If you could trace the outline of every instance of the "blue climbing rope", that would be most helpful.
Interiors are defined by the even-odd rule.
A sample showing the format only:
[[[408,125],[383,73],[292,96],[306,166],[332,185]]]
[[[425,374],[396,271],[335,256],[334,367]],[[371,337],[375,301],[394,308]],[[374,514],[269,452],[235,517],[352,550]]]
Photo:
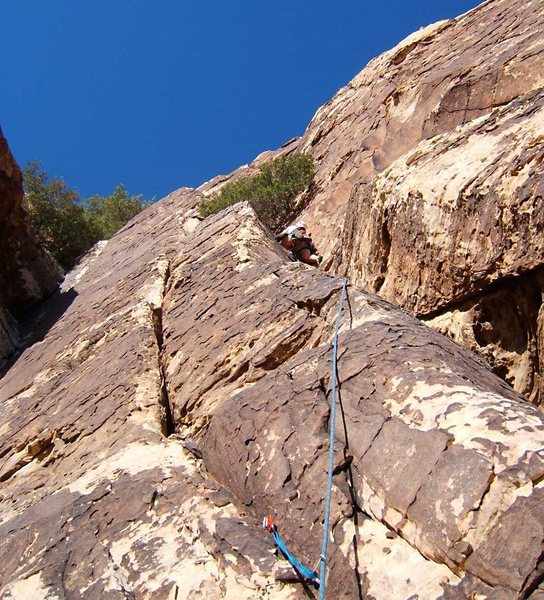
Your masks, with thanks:
[[[320,557],[320,571],[319,578],[320,582],[319,591],[319,600],[325,600],[327,556],[329,533],[330,507],[331,503],[333,475],[334,467],[334,451],[336,408],[337,374],[337,361],[338,339],[343,304],[347,283],[347,279],[343,277],[342,284],[342,290],[340,298],[333,344],[332,374],[331,415],[330,421],[329,444],[329,464],[327,488],[323,534],[322,550]]]
[[[319,600],[325,600],[325,582],[327,562],[327,553],[329,533],[330,508],[332,492],[332,485],[334,466],[334,449],[336,410],[337,376],[337,366],[338,338],[344,299],[346,293],[347,279],[343,277],[333,344],[331,411],[330,425],[329,456],[328,478],[324,521],[322,550],[320,556],[320,570],[319,574],[302,563],[290,552],[279,534],[271,516],[265,517],[263,521],[263,527],[272,534],[276,544],[284,556],[299,574],[306,579],[319,586]]]

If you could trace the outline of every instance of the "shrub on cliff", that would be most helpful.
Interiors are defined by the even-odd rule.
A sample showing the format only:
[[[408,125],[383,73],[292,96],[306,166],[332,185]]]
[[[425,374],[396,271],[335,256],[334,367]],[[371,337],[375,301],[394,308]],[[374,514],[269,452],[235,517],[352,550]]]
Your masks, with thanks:
[[[118,185],[112,194],[106,197],[94,196],[87,201],[82,200],[77,191],[70,189],[63,180],[50,177],[42,170],[39,161],[33,161],[23,170],[25,194],[23,204],[29,216],[34,231],[39,241],[57,260],[66,269],[71,268],[80,256],[90,249],[97,241],[109,238],[131,218],[137,214],[148,205],[139,196],[130,197],[122,185]]]
[[[112,236],[133,217],[149,205],[149,203],[143,201],[141,195],[131,197],[122,184],[118,184],[112,194],[104,197],[97,195],[92,196],[88,199],[86,209],[87,217],[100,239],[108,239]]]
[[[79,196],[77,192],[68,188],[63,180],[51,178],[40,168],[40,162],[31,162],[23,172],[25,193],[23,204],[29,216],[34,231],[39,241],[57,260],[65,269],[72,266],[77,258],[92,246],[97,240],[86,217],[85,208],[79,202]]]
[[[201,204],[200,211],[203,217],[217,212],[228,206],[244,200],[249,201],[263,222],[272,230],[276,230],[284,226],[292,216],[295,198],[312,183],[315,172],[313,158],[304,152],[277,158],[263,165],[259,173],[252,176],[247,176],[226,184],[215,194]]]

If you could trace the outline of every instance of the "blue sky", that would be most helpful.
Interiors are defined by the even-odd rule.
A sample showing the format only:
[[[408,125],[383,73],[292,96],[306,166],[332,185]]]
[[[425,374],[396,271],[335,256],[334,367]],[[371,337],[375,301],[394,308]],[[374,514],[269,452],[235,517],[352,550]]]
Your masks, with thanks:
[[[216,175],[229,172],[266,149],[275,149],[292,137],[302,134],[315,112],[371,60],[419,28],[442,19],[454,17],[478,5],[478,0],[384,0],[375,3],[358,0],[81,0],[15,0],[2,6],[0,125],[20,166],[37,159],[51,176],[61,177],[84,197],[110,193],[117,183],[123,183],[130,193],[159,198],[182,186],[194,187]]]

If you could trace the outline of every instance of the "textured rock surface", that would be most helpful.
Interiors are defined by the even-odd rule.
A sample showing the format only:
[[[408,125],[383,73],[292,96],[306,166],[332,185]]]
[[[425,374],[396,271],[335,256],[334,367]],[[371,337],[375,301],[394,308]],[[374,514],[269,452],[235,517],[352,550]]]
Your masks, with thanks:
[[[326,473],[332,337],[341,281],[316,269],[291,262],[247,206],[240,205],[200,224],[193,216],[200,194],[182,189],[140,215],[110,241],[62,292],[73,297],[57,322],[20,357],[1,383],[0,471],[2,507],[0,526],[0,593],[7,598],[27,598],[29,589],[38,590],[36,597],[241,598],[296,598],[314,592],[274,581],[282,562],[274,557],[271,542],[257,526],[264,513],[274,514],[289,545],[311,565],[319,556]],[[353,455],[352,471],[334,477],[329,592],[336,598],[442,598],[476,594],[486,597],[518,598],[538,580],[542,539],[541,499],[544,470],[544,416],[458,346],[377,297],[350,287],[340,334],[339,375],[343,416],[336,431],[339,462],[346,451]],[[522,527],[531,538],[516,535]]]
[[[2,381],[0,396],[2,415],[0,481],[2,502],[0,552],[3,567],[0,576],[0,594],[6,598],[124,598],[129,597],[290,598],[295,592],[291,589],[280,590],[271,577],[276,563],[269,544],[245,510],[236,508],[230,495],[201,473],[202,467],[179,439],[165,437],[171,428],[160,359],[162,339],[160,319],[163,296],[169,272],[169,257],[175,255],[181,239],[195,224],[190,211],[199,199],[197,193],[180,191],[149,210],[110,242],[64,294],[73,297],[61,317],[44,335],[43,341],[26,350]],[[43,311],[52,311],[62,295],[49,301]]]
[[[420,316],[442,316],[439,330],[481,352],[497,372],[534,403],[541,403],[542,341],[538,324],[542,301],[519,304],[512,327],[506,328],[503,316],[488,306],[486,326],[492,330],[493,344],[481,343],[455,335],[456,322],[447,316],[470,298],[475,306],[500,287],[505,295],[512,287],[511,279],[532,274],[544,265],[542,196],[544,47],[544,4],[532,1],[493,0],[455,19],[433,24],[413,34],[391,50],[376,58],[328,103],[319,109],[301,139],[291,141],[277,152],[307,151],[315,157],[317,172],[314,187],[300,202],[308,205],[303,214],[320,251],[325,255],[324,268],[349,275],[349,279]],[[510,344],[518,324],[532,324],[523,331],[526,338],[523,351],[515,357]],[[275,154],[269,152],[229,176],[236,178],[257,168],[260,163]],[[205,193],[213,191],[230,178],[218,177],[200,188]],[[477,319],[470,325],[476,330],[482,325]]]
[[[430,600],[542,598],[544,581],[544,415],[494,374],[483,361],[385,300],[400,304],[461,344],[482,353],[498,374],[536,403],[540,402],[543,328],[542,221],[542,3],[494,0],[458,19],[426,27],[374,61],[316,115],[302,139],[289,141],[278,153],[307,150],[317,159],[317,182],[305,214],[329,269],[349,274],[350,284],[340,329],[338,366],[340,411],[336,433],[336,464],[353,461],[334,476],[328,596],[340,599]],[[195,210],[203,196],[277,153],[264,153],[251,165],[192,190],[181,189],[142,213],[68,275],[59,293],[33,312],[17,331],[11,315],[0,306],[0,330],[4,349],[22,340],[29,345],[0,382],[0,596],[4,598],[256,598],[267,599],[316,597],[315,589],[277,581],[290,572],[258,525],[263,514],[273,514],[289,546],[311,567],[320,555],[325,490],[331,393],[331,342],[342,282],[331,274],[292,262],[244,204],[201,222]]]
[[[19,314],[54,291],[62,275],[60,268],[52,258],[35,243],[22,206],[23,190],[21,172],[10,151],[6,140],[0,129],[0,255],[2,259],[0,263],[0,368],[5,357],[11,354],[19,344],[19,333],[17,323],[10,313]]]
[[[422,316],[439,317],[441,330],[487,356],[497,372],[534,402],[540,403],[542,396],[541,374],[544,364],[539,348],[542,344],[542,270],[544,249],[541,232],[544,228],[542,161],[544,154],[544,92],[540,91],[459,128],[454,132],[422,142],[374,179],[374,183],[358,186],[352,194],[343,247],[344,260],[349,278]],[[453,310],[463,312],[472,335],[455,336],[456,324],[447,314]],[[467,299],[476,309],[468,312],[464,307]]]
[[[346,234],[345,252],[350,258],[348,272],[352,278],[420,315],[433,313],[489,288],[498,281],[537,269],[542,265],[544,256],[544,238],[538,233],[544,230],[542,162],[544,155],[544,89],[456,129],[456,131],[421,142],[376,177],[372,185],[359,187],[352,196],[349,230]],[[432,176],[440,172],[440,181]]]
[[[331,250],[333,242],[341,236],[345,211],[354,186],[363,183],[371,183],[377,175],[421,142],[455,131],[457,127],[470,122],[541,88],[543,84],[544,40],[543,36],[544,10],[540,2],[513,2],[509,0],[496,0],[482,4],[479,8],[456,19],[437,23],[422,29],[404,40],[396,47],[375,59],[328,103],[319,109],[301,140],[301,147],[310,151],[319,163],[317,186],[320,190],[307,212],[306,216],[321,247]],[[432,175],[438,185],[448,183],[451,173],[443,178],[437,168]],[[338,235],[333,237],[328,229],[332,223],[336,225]],[[322,222],[322,214],[328,214],[327,224]],[[459,163],[459,171],[463,173],[464,165]]]
[[[448,335],[457,342],[482,354],[493,367],[494,371],[535,404],[541,404],[544,393],[544,384],[542,380],[542,358],[544,354],[544,311],[542,300],[544,293],[544,272],[542,268],[530,273],[520,276],[490,290],[474,299],[467,300],[433,318],[425,319],[429,325]]]
[[[542,400],[541,375],[543,368],[541,311],[543,290],[536,272],[544,265],[542,160],[544,155],[544,5],[540,2],[515,2],[500,0],[486,3],[462,17],[425,28],[370,63],[354,80],[317,113],[300,143],[319,160],[318,193],[305,214],[320,248],[336,254],[336,269],[347,272],[350,280],[421,316],[441,316],[439,329],[486,356],[497,372],[538,405]],[[492,292],[506,298],[512,289],[522,289],[530,279],[531,299],[516,302],[510,327],[500,306],[491,306]],[[462,309],[467,328],[474,328],[474,335],[456,336],[456,318],[447,315]],[[462,306],[468,298],[476,309],[469,314]],[[489,330],[485,341],[477,334],[483,324]],[[485,304],[485,323],[478,316],[480,303]],[[526,338],[513,348],[510,340],[516,336]],[[333,249],[334,239],[343,238],[340,249]],[[330,236],[330,223],[337,226],[337,236]]]

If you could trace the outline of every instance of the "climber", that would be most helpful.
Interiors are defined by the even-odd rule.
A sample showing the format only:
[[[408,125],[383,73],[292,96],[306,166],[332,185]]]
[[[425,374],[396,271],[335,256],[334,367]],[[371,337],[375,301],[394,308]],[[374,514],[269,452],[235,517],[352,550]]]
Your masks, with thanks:
[[[289,226],[285,229],[279,234],[275,236],[276,241],[278,241],[285,249],[291,250],[294,244],[292,237],[295,232],[299,232],[303,234],[306,232],[306,225],[304,221],[300,221],[294,225]]]
[[[310,265],[318,267],[323,258],[317,254],[317,250],[310,236],[306,234],[306,225],[304,221],[300,221],[294,225],[289,226],[276,236],[276,240],[286,249],[290,251],[295,259]]]

